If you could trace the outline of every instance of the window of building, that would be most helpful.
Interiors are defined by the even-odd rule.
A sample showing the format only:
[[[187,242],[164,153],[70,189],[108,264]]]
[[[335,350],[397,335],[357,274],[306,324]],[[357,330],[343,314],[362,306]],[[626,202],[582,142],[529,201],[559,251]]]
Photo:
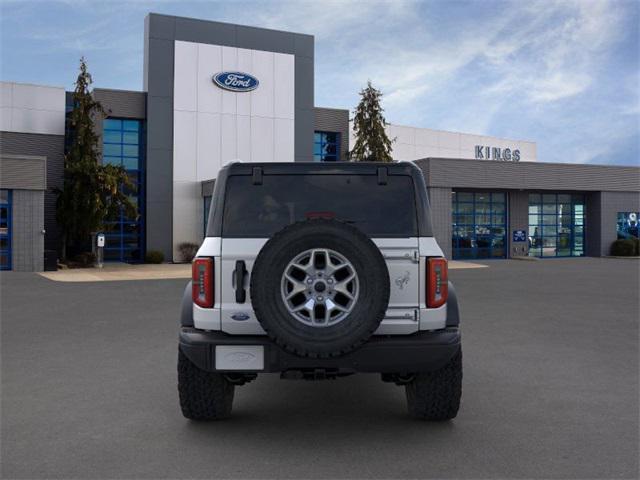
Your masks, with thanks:
[[[506,258],[506,194],[502,192],[471,192],[453,191],[452,196],[452,250],[454,259],[501,258]]]
[[[144,188],[145,184],[144,151],[144,124],[143,120],[110,118],[104,120],[103,127],[103,163],[123,166],[127,172],[133,185],[125,191],[132,202],[137,208],[137,215],[129,217],[122,210],[117,218],[106,219],[104,223],[105,237],[105,261],[138,262],[144,260]]]
[[[316,131],[314,134],[314,161],[340,161],[340,134],[336,132],[330,132]]]
[[[12,203],[12,194],[11,190],[2,189],[0,192],[0,270],[10,270],[11,268],[12,251],[11,244]]]
[[[207,232],[207,223],[208,221],[211,204],[212,196],[204,196],[203,199],[204,203],[204,207],[203,228],[203,232]]]
[[[585,195],[576,194],[534,193],[529,195],[529,205],[528,209],[529,221],[529,256],[542,257],[559,257],[584,256],[584,232],[585,210]]]
[[[631,239],[640,237],[638,221],[640,214],[639,212],[618,212],[617,217],[617,239]]]

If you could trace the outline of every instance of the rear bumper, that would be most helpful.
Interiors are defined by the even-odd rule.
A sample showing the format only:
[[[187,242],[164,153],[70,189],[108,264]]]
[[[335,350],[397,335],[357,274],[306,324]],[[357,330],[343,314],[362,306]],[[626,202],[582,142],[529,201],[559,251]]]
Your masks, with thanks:
[[[340,357],[323,359],[299,357],[282,349],[265,336],[241,336],[200,330],[190,327],[180,327],[180,349],[199,368],[206,371],[261,372],[305,371],[320,370],[339,372],[411,373],[437,370],[446,364],[460,348],[461,342],[460,331],[456,326],[436,331],[422,332],[410,335],[382,336],[375,336],[358,349]],[[226,347],[248,347],[254,352],[263,352],[264,356],[261,368],[243,369],[241,364],[231,369],[216,368],[216,350],[217,346]]]

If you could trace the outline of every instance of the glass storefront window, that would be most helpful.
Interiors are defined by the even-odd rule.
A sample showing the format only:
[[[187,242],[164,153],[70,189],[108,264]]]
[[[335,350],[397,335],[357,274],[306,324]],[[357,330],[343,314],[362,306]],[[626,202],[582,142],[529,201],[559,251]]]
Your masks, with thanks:
[[[461,202],[473,203],[473,193],[467,192],[456,192],[456,198],[458,202],[463,203]]]
[[[529,197],[529,255],[539,257],[557,257],[584,256],[584,233],[585,199],[583,195],[559,194],[543,194],[531,193]]]
[[[132,203],[136,206],[137,212],[133,217],[126,215],[123,209],[116,218],[107,219],[104,223],[104,231],[106,232],[105,261],[138,262],[143,261],[144,255],[144,130],[143,120],[108,118],[103,121],[103,163],[121,166],[126,170],[133,185],[125,191]]]
[[[638,238],[640,237],[638,220],[640,216],[640,212],[618,212],[617,217],[617,223],[616,227],[618,239],[627,239]]]
[[[314,134],[314,161],[340,161],[340,134],[336,132],[328,132],[316,131]]]
[[[2,189],[0,191],[0,270],[11,270],[12,247],[11,249],[12,235],[11,229],[12,223],[12,190]]]
[[[453,258],[458,259],[491,258],[506,258],[506,194],[502,192],[465,192],[455,191],[452,196],[452,215],[453,223],[452,236]]]

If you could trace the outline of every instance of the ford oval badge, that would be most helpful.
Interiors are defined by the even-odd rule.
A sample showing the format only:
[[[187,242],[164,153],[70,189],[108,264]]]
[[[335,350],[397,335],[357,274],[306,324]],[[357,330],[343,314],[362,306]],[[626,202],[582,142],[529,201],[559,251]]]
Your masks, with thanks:
[[[213,82],[218,86],[223,89],[235,92],[246,92],[254,90],[258,87],[259,83],[258,79],[249,74],[241,72],[220,72],[213,76]]]
[[[249,319],[250,317],[249,315],[243,312],[239,312],[232,314],[231,317],[233,320],[240,321],[244,321]]]

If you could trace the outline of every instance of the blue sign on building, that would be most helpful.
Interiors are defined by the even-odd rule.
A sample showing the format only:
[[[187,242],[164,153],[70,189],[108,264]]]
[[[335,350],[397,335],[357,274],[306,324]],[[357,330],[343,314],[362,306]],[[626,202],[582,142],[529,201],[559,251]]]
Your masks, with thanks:
[[[241,72],[220,72],[213,76],[213,82],[219,87],[230,91],[239,92],[246,92],[254,90],[260,85],[258,79],[249,74]]]
[[[524,230],[514,230],[513,233],[513,242],[525,242],[527,239],[526,231]]]

